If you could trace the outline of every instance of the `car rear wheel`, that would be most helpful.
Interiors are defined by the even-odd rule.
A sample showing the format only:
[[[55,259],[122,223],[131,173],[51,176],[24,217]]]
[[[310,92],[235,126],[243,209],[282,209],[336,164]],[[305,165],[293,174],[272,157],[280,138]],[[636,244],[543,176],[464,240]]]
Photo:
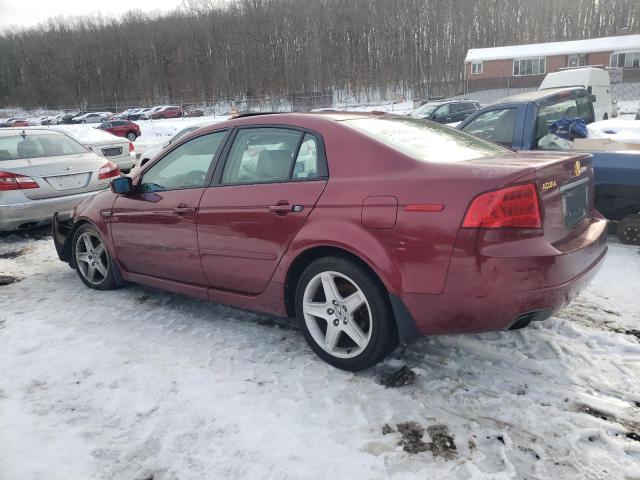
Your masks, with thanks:
[[[110,257],[107,249],[102,238],[95,228],[89,224],[85,224],[76,231],[74,236],[72,245],[73,249],[72,253],[75,267],[81,280],[90,288],[100,290],[108,290],[118,288],[115,269],[117,268]]]
[[[631,215],[622,219],[617,226],[617,235],[622,243],[633,245],[640,245],[640,215]]]
[[[315,353],[328,363],[338,368],[351,371],[358,371],[376,364],[395,348],[398,342],[392,311],[389,304],[387,293],[376,277],[364,268],[356,263],[340,257],[327,257],[316,260],[305,269],[300,278],[296,290],[296,310],[306,341]]]
[[[136,136],[135,132],[131,131],[127,133],[126,138],[130,141],[132,142],[136,140],[137,136]]]

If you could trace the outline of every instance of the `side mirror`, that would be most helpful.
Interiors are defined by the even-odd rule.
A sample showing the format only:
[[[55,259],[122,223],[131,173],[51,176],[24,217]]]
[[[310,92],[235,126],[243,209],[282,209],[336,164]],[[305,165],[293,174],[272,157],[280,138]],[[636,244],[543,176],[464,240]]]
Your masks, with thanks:
[[[118,177],[111,181],[110,186],[112,192],[118,194],[124,194],[131,193],[133,189],[133,185],[131,177]]]
[[[589,94],[589,99],[592,103],[596,102],[596,95],[592,94],[590,96]]]

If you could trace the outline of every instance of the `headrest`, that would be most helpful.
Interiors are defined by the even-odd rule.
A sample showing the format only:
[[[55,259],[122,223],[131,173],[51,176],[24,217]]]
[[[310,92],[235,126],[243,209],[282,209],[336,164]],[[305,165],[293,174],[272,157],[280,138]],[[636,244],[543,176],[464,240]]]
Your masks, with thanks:
[[[259,179],[280,180],[286,180],[289,175],[289,171],[291,164],[291,152],[287,150],[264,150],[259,155],[257,163],[256,172]]]
[[[18,157],[23,158],[31,158],[38,155],[39,151],[38,146],[31,140],[24,140],[17,144],[17,151]]]

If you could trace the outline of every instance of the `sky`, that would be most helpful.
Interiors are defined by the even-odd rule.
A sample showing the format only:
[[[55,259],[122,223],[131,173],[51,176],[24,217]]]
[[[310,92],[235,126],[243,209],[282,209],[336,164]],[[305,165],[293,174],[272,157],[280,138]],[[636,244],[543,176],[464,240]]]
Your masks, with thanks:
[[[86,0],[0,0],[0,32],[12,26],[23,27],[29,27],[45,21],[49,18],[61,16],[82,15],[97,13],[104,15],[117,15],[133,9],[149,12],[157,10],[164,11],[171,10],[181,4],[181,0]]]

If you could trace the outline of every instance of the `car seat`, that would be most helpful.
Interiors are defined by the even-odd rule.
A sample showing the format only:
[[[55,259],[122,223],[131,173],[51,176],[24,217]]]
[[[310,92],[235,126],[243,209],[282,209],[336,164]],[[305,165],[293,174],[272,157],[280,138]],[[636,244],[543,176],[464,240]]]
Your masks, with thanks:
[[[10,152],[7,150],[3,150],[0,150],[0,160],[9,160],[13,159]]]

